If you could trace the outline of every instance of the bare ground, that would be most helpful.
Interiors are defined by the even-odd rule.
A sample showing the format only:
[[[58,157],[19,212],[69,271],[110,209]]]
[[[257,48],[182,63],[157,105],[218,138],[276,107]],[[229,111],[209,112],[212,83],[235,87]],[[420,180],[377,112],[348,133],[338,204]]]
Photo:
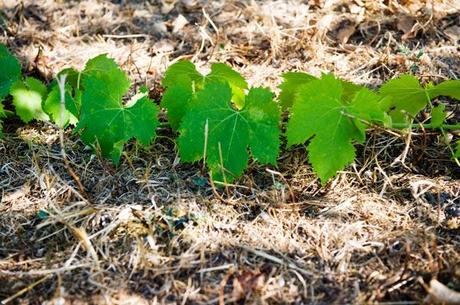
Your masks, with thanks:
[[[433,278],[460,292],[460,238],[457,214],[460,204],[460,169],[450,160],[449,152],[436,134],[417,132],[410,136],[373,130],[366,144],[360,147],[357,162],[322,189],[308,165],[303,146],[281,154],[278,168],[267,168],[254,164],[243,178],[216,197],[200,164],[179,164],[170,129],[161,127],[157,142],[146,150],[130,144],[119,168],[92,154],[70,131],[66,133],[66,149],[71,165],[81,180],[84,190],[80,190],[63,162],[56,127],[46,124],[21,125],[13,119],[7,122],[6,136],[0,143],[0,300],[15,304],[257,304],[417,304],[426,297],[426,284]],[[136,86],[147,84],[155,98],[162,96],[158,82],[167,66],[178,59],[190,58],[204,71],[212,61],[226,62],[246,76],[251,84],[268,86],[276,91],[282,71],[301,70],[317,75],[323,71],[330,71],[343,78],[373,87],[402,72],[414,72],[425,82],[460,78],[460,4],[455,1],[274,1],[39,1],[1,1],[1,39],[21,60],[27,73],[49,81],[61,68],[71,66],[81,68],[88,59],[101,53],[108,53],[127,71]],[[458,121],[457,105],[451,105],[452,119]],[[409,150],[406,159],[400,158],[408,143]]]

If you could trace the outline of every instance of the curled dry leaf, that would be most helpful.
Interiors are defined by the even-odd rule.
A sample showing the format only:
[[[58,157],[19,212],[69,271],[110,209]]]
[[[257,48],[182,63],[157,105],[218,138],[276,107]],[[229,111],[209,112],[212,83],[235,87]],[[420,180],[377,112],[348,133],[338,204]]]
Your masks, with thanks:
[[[426,287],[428,294],[424,301],[425,304],[440,305],[460,305],[460,293],[451,289],[447,287],[443,284],[435,279],[431,279],[429,287]]]

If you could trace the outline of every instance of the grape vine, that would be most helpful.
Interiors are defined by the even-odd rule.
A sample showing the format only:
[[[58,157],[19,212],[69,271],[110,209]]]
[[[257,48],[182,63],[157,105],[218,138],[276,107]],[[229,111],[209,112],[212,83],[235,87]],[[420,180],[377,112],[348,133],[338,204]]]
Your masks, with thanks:
[[[356,144],[365,142],[367,129],[376,126],[404,131],[421,128],[437,130],[448,140],[447,133],[460,130],[460,124],[439,97],[447,97],[460,102],[460,80],[449,80],[436,84],[429,83],[423,86],[415,76],[404,74],[383,84],[379,90],[374,90],[339,79],[331,74],[323,74],[320,78],[301,72],[288,72],[282,75],[281,91],[277,99],[268,88],[250,88],[243,76],[224,63],[212,63],[210,74],[202,75],[190,61],[179,61],[168,68],[161,82],[165,90],[160,106],[148,98],[148,88],[141,88],[131,99],[124,98],[130,89],[131,84],[127,76],[113,60],[104,55],[100,55],[88,61],[84,69],[80,72],[68,67],[57,75],[66,75],[65,94],[65,108],[61,107],[61,92],[56,80],[46,85],[36,78],[22,76],[20,63],[5,46],[0,44],[0,64],[3,70],[0,76],[0,138],[5,118],[15,115],[25,123],[35,120],[53,122],[59,129],[74,126],[74,132],[79,134],[83,142],[117,165],[127,142],[135,138],[143,146],[149,146],[155,139],[159,113],[165,111],[170,127],[177,136],[177,147],[182,162],[193,162],[202,161],[207,167],[213,180],[225,185],[242,176],[251,158],[262,164],[276,165],[282,142],[281,130],[285,130],[288,148],[294,145],[306,145],[308,160],[323,185],[356,159]],[[455,143],[445,143],[451,150],[453,159],[460,158],[460,139]],[[288,115],[287,122],[282,119],[282,112]],[[4,100],[10,101],[5,109]]]

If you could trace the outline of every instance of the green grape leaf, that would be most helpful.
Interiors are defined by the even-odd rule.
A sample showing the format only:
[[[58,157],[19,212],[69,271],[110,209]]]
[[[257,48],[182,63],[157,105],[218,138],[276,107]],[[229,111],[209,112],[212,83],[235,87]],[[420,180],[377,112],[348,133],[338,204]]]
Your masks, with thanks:
[[[254,158],[262,163],[276,164],[280,142],[279,138],[280,134],[279,127],[280,112],[273,98],[272,94],[268,89],[260,88],[252,88],[246,97],[244,107],[240,110],[234,108],[231,103],[232,93],[229,83],[211,82],[206,84],[203,90],[198,92],[196,98],[185,115],[179,129],[180,133],[178,141],[181,159],[186,162],[192,162],[204,159],[210,170],[213,181],[230,182],[241,175],[246,167],[249,159],[248,146]]]
[[[205,82],[212,82],[225,80],[231,85],[229,86],[234,86],[243,89],[247,89],[248,85],[245,79],[237,72],[227,65],[222,63],[213,63],[211,66],[211,71],[205,78]]]
[[[353,122],[356,126],[360,136],[355,139],[360,143],[364,142],[366,137],[365,130],[366,132],[367,125],[372,123],[385,124],[388,118],[385,113],[381,109],[379,104],[380,96],[374,92],[366,88],[361,88],[354,96],[354,98],[347,104],[347,108],[344,114],[350,116],[348,117],[354,118]],[[344,94],[342,94],[342,99],[345,99]],[[345,86],[343,86],[343,90],[346,90]]]
[[[72,96],[72,89],[70,85],[66,84],[65,89],[65,106],[63,115],[61,112],[61,95],[59,86],[56,83],[51,89],[51,90],[43,104],[43,109],[60,128],[65,128],[68,124],[75,125],[78,121],[78,111],[76,103]]]
[[[3,100],[8,94],[12,85],[20,78],[21,71],[21,67],[19,62],[16,57],[13,56],[8,50],[4,44],[0,44],[0,66],[2,67],[2,71],[0,74],[0,105]]]
[[[438,128],[442,126],[447,116],[446,112],[445,111],[445,105],[443,104],[439,104],[432,109],[431,116],[431,124],[432,128]]]
[[[447,80],[431,88],[430,92],[430,96],[433,98],[439,96],[447,96],[455,99],[460,100],[460,80]]]
[[[10,91],[11,86],[18,81],[21,74],[21,66],[17,58],[12,55],[8,50],[4,44],[0,44],[0,65],[2,68],[2,73],[0,73],[0,106],[2,103],[3,99],[7,96]]]
[[[279,97],[279,99],[282,109],[284,110],[291,107],[295,98],[296,93],[297,93],[300,86],[305,84],[313,80],[318,79],[313,76],[306,73],[300,72],[287,72],[282,75],[284,81],[279,87],[281,90]]]
[[[43,111],[42,107],[42,103],[47,93],[47,89],[45,85],[38,80],[32,77],[28,77],[23,81],[18,81],[10,88],[10,93],[13,97],[13,103],[15,107],[17,115],[21,118],[21,120],[27,123],[34,119],[44,121],[50,120],[49,119],[48,115]]]
[[[171,85],[165,92],[162,98],[161,105],[163,108],[167,109],[168,120],[171,126],[175,130],[177,130],[183,117],[187,111],[187,109],[193,97],[193,85],[191,79],[186,75],[178,75],[174,84]]]
[[[84,90],[82,94],[82,101],[80,119],[76,130],[81,132],[81,137],[84,143],[91,145],[98,144],[104,157],[111,158],[114,164],[118,164],[125,143],[135,137],[142,145],[147,146],[155,137],[158,124],[158,110],[156,105],[149,100],[146,93],[136,95],[131,101],[123,106],[122,99],[123,95],[129,90],[130,83],[125,74],[112,59],[107,58],[105,54],[90,60],[87,64],[82,77]]]
[[[110,94],[113,99],[121,100],[125,93],[129,90],[130,86],[130,81],[126,75],[112,59],[108,58],[106,54],[102,54],[86,62],[85,69],[81,72],[82,76],[81,76],[84,89],[86,90],[85,83],[91,83],[91,81],[86,81],[89,79],[94,79],[96,78],[102,80],[109,86],[111,91]]]
[[[235,105],[239,109],[243,108],[244,104],[244,96],[245,98],[244,90],[247,89],[248,85],[245,79],[237,72],[227,65],[222,63],[215,63],[211,65],[211,71],[205,78],[205,83],[213,82],[218,81],[224,81],[228,82],[232,90],[232,100]]]
[[[166,88],[160,105],[167,110],[168,121],[173,129],[177,130],[182,119],[187,110],[192,99],[193,94],[196,87],[202,86],[204,76],[199,73],[193,63],[189,61],[180,61],[170,66],[169,66],[162,81],[162,85]]]
[[[216,82],[224,82],[229,84],[232,90],[232,101],[239,110],[244,106],[244,90],[247,89],[247,84],[244,78],[237,72],[227,65],[220,63],[214,63],[211,67],[211,71],[208,75],[204,76],[197,71],[194,64],[189,61],[181,61],[170,66],[166,72],[162,84],[166,89],[161,102],[161,106],[167,110],[168,121],[173,129],[177,130],[183,118],[194,98],[196,92],[199,92],[207,83]]]
[[[411,75],[405,74],[397,78],[387,81],[380,89],[380,93],[383,98],[382,108],[389,113],[394,123],[407,123],[426,107],[428,102],[428,97],[430,96],[429,91],[421,86],[417,78]]]
[[[178,77],[187,76],[190,80],[190,82],[202,82],[204,77],[196,69],[195,65],[191,61],[183,60],[185,61],[180,61],[168,67],[167,71],[165,73],[162,83],[163,87],[167,88],[175,85]]]
[[[308,158],[315,172],[319,177],[323,185],[331,178],[335,176],[336,172],[342,169],[353,161],[355,157],[354,141],[362,143],[365,139],[366,123],[381,122],[385,120],[384,112],[379,108],[379,96],[366,88],[361,89],[350,102],[344,101],[344,85],[341,81],[328,74],[317,80],[312,81],[302,86],[299,90],[293,104],[287,128],[287,135],[288,145],[300,144],[310,140],[308,146]]]
[[[19,80],[21,72],[21,66],[19,62],[16,57],[11,54],[5,45],[0,44],[0,66],[2,67],[2,71],[0,74],[0,139],[3,135],[3,124],[2,119],[6,117],[3,106],[3,102],[4,98],[8,95],[13,84]]]
[[[283,83],[279,87],[281,91],[279,98],[280,103],[283,110],[285,110],[292,107],[293,102],[298,91],[301,86],[318,79],[312,75],[302,72],[288,72],[281,75],[284,79]],[[339,81],[342,83],[343,90],[342,93],[342,99],[345,101],[350,101],[354,96],[357,92],[364,88],[363,86],[360,86],[350,82],[342,80]]]

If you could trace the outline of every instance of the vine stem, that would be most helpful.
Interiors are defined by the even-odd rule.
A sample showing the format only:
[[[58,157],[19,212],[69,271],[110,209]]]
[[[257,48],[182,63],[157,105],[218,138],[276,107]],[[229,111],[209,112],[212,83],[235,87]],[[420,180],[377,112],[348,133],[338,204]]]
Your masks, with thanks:
[[[418,128],[427,129],[434,129],[453,130],[460,130],[460,124],[444,124],[438,127],[433,127],[433,125],[429,123],[427,124],[417,124],[397,123],[392,123],[391,127],[395,129],[409,129],[407,128],[414,129],[420,129]]]

